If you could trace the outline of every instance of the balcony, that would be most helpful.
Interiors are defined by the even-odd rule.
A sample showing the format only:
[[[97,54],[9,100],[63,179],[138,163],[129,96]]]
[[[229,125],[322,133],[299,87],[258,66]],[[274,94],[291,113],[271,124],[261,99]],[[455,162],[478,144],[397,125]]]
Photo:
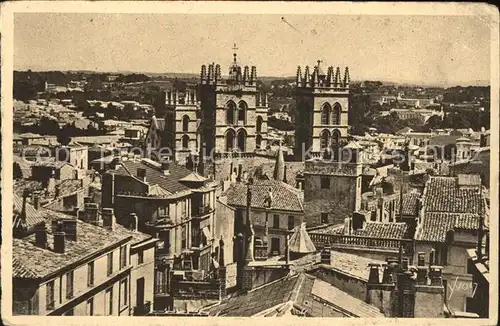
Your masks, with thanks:
[[[314,233],[310,232],[309,235],[316,248],[320,249],[329,246],[332,248],[350,248],[359,247],[359,248],[384,250],[397,252],[402,245],[404,253],[408,256],[413,256],[413,241],[409,239],[402,239],[380,238],[358,236],[338,234],[330,234]]]
[[[174,224],[174,223],[170,218],[169,216],[160,216],[160,218],[158,220],[154,221],[147,221],[146,220],[145,225],[147,228],[156,229],[160,229],[172,227]]]
[[[168,287],[166,283],[162,283],[164,284],[156,284],[155,287],[155,295],[168,295]]]
[[[203,205],[205,206],[198,207],[198,209],[193,211],[192,218],[201,218],[206,216],[214,211],[209,205]]]

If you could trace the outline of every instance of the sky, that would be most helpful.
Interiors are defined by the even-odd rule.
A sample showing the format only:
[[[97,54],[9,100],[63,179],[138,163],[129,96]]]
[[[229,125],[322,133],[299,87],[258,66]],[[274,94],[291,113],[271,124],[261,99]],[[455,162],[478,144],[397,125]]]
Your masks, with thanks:
[[[220,63],[224,74],[232,61],[233,43],[237,44],[238,58],[242,65],[255,65],[259,76],[296,76],[297,66],[314,65],[317,60],[323,60],[324,64],[343,67],[349,66],[352,80],[376,80],[443,85],[467,85],[490,80],[490,26],[488,20],[479,16],[405,16],[291,15],[262,15],[158,14],[124,14],[16,13],[14,19],[14,70],[92,70],[104,72],[126,71],[156,73],[199,73],[202,64]]]

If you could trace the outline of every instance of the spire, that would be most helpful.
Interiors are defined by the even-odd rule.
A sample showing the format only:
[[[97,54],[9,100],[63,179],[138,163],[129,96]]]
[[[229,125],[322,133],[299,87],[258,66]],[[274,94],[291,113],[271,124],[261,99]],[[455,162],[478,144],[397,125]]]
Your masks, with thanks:
[[[233,53],[233,65],[235,65],[236,67],[237,63],[237,54],[236,52],[238,49],[236,45],[236,44],[235,42],[233,47],[234,48],[232,48],[234,52]]]
[[[216,64],[215,69],[215,80],[218,81],[221,79],[221,69],[220,64]]]
[[[296,78],[297,86],[301,86],[302,82],[302,77],[301,68],[299,65],[297,69],[297,74]]]
[[[252,66],[251,69],[250,84],[251,84],[255,83],[257,79],[256,66]]]
[[[282,148],[280,144],[276,158],[276,161],[274,169],[274,173],[273,175],[275,180],[280,181],[284,181],[285,175],[285,167],[284,156]]]
[[[202,81],[206,80],[207,76],[207,72],[206,67],[207,69],[206,65],[202,65],[201,68],[201,70],[200,77]]]
[[[319,83],[319,70],[318,66],[315,66],[313,74],[313,85],[318,85]]]
[[[333,66],[330,66],[328,69],[328,82],[330,87],[333,87],[334,85],[335,80],[334,79],[334,70]]]
[[[305,82],[305,86],[308,87],[310,86],[310,77],[309,66],[306,66],[305,69],[305,77],[304,75]]]
[[[341,79],[340,68],[338,67],[336,68],[335,81],[335,87],[340,87],[341,85]]]
[[[212,81],[214,78],[214,68],[213,64],[209,64],[208,69],[208,78],[207,76],[208,81]]]
[[[349,86],[350,81],[349,68],[347,67],[345,68],[344,79],[344,87],[348,88]]]
[[[250,77],[249,74],[249,67],[247,66],[244,67],[243,80],[244,82],[248,82]]]

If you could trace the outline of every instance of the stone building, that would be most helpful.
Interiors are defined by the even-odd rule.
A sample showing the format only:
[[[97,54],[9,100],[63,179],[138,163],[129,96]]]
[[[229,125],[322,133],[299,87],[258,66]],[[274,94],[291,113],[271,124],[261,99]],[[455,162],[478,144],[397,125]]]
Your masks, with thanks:
[[[206,176],[212,176],[218,181],[228,179],[235,170],[241,176],[241,169],[237,171],[237,165],[245,165],[245,172],[251,167],[256,152],[265,151],[267,135],[267,114],[268,110],[267,95],[260,92],[257,87],[257,67],[240,66],[235,52],[228,76],[223,78],[220,64],[213,63],[201,66],[200,83],[194,88],[188,89],[183,96],[178,89],[165,93],[165,105],[161,111],[165,113],[165,117],[153,118],[150,128],[146,137],[146,146],[154,151],[163,148],[169,148],[169,150],[153,155],[158,159],[163,156],[167,156],[174,160],[181,162],[189,155],[196,163],[197,171]],[[230,169],[231,162],[234,167]]]
[[[148,159],[123,161],[121,166],[115,171],[110,171],[104,175],[102,184],[103,194],[102,202],[104,207],[114,208],[119,223],[128,223],[135,213],[139,218],[138,226],[139,230],[149,233],[160,239],[156,253],[156,295],[160,296],[169,293],[170,275],[172,270],[186,270],[198,272],[203,279],[212,269],[212,254],[217,251],[218,244],[215,240],[216,217],[215,212],[215,193],[218,186],[210,180],[177,164],[165,162],[161,164]]]
[[[332,157],[328,159],[318,158],[307,160],[305,164],[304,177],[304,209],[308,227],[326,224],[343,223],[345,218],[361,208],[361,186],[362,164],[360,160],[361,146],[353,142],[351,142],[332,154],[338,157]]]
[[[297,70],[296,105],[297,109],[295,139],[295,155],[302,160],[312,157],[317,157],[327,148],[338,143],[340,139],[345,139],[348,134],[349,86],[350,81],[349,70],[346,66],[344,75],[342,78],[339,66],[334,72],[334,67],[328,67],[326,73],[321,65],[319,60],[311,75],[308,65],[305,69],[303,76],[300,65]]]
[[[78,214],[78,218],[41,208],[36,210],[38,221],[33,219],[34,213],[21,218],[28,224],[35,224],[33,233],[14,238],[13,249],[13,315],[23,315],[129,316],[135,314],[146,314],[149,310],[148,305],[153,299],[154,269],[154,247],[157,240],[146,234],[115,224],[113,212],[104,212],[98,215],[98,210],[91,208]]]
[[[446,291],[445,303],[451,314],[457,314],[470,311],[473,300],[473,290],[472,277],[468,268],[468,249],[476,248],[481,240],[481,234],[488,224],[488,213],[489,209],[482,191],[481,181],[478,175],[459,175],[455,177],[429,177],[421,200],[422,204],[418,219],[415,236],[415,252],[421,252],[428,253],[428,263],[443,266],[443,280]],[[452,286],[455,282],[460,283],[460,287]],[[453,287],[453,295],[449,290]]]

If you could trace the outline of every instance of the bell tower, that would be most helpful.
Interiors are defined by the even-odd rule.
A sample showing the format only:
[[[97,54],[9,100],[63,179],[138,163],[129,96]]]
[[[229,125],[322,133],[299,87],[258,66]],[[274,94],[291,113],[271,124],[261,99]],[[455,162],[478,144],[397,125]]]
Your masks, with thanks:
[[[298,66],[296,80],[296,110],[295,155],[302,160],[320,156],[326,150],[348,137],[349,86],[350,81],[349,68],[345,68],[343,77],[338,66],[334,71],[334,66],[322,67],[322,61],[318,60],[311,74],[309,66],[305,66],[303,75],[302,68]]]

